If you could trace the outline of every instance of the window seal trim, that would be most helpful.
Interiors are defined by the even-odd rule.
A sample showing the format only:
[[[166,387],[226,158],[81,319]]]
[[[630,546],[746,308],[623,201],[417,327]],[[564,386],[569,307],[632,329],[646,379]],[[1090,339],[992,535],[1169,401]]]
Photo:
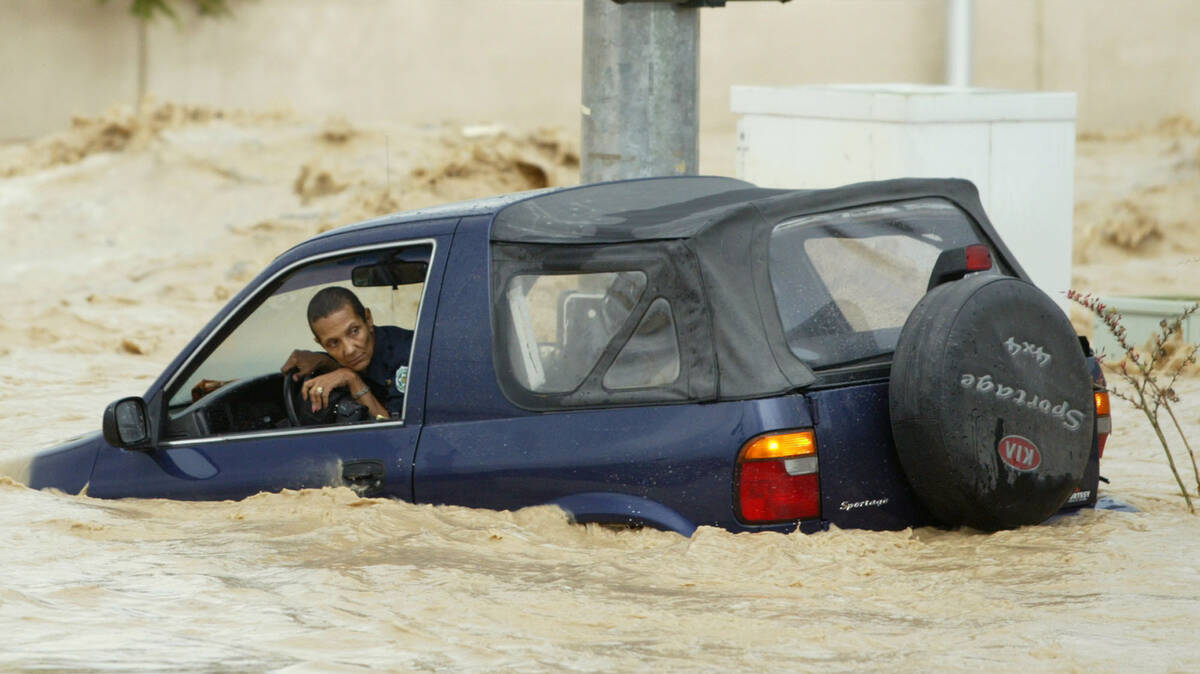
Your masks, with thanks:
[[[398,420],[369,423],[363,422],[334,426],[317,426],[258,432],[245,432],[199,438],[166,441],[156,445],[160,449],[167,449],[200,445],[217,444],[248,439],[259,439],[281,437],[305,434],[314,434],[336,432],[354,429],[362,430],[367,429],[397,427],[406,427],[405,421]]]

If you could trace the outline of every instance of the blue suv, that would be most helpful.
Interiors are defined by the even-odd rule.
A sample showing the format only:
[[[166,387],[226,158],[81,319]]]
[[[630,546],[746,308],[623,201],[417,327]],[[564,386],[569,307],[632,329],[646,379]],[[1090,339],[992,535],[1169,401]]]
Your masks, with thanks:
[[[106,498],[238,499],[263,491],[345,485],[364,495],[496,509],[556,503],[577,521],[661,528],[689,534],[702,524],[737,531],[813,531],[827,527],[891,529],[927,524],[1003,529],[1041,522],[1059,510],[1096,504],[1100,452],[1110,427],[1101,371],[1056,304],[1033,286],[982,211],[974,185],[960,180],[903,179],[820,190],[769,190],[727,178],[679,177],[636,180],[516,194],[383,217],[318,235],[281,255],[201,330],[142,396],[118,400],[104,412],[103,431],[43,452],[33,460],[30,486]],[[303,378],[280,370],[291,354],[314,340],[306,309],[314,294],[333,285],[352,291],[378,326],[397,326],[406,335],[388,414],[366,414],[361,391],[338,389],[315,414]]]

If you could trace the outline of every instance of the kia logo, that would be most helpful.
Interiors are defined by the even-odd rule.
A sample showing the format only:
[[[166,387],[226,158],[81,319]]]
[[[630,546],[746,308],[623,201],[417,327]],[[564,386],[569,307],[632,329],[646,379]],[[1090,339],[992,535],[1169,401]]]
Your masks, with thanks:
[[[1035,470],[1041,464],[1041,457],[1039,451],[1032,441],[1024,437],[1016,435],[1009,435],[1001,439],[998,446],[998,452],[1000,457],[1007,465],[1016,470],[1024,472]]]

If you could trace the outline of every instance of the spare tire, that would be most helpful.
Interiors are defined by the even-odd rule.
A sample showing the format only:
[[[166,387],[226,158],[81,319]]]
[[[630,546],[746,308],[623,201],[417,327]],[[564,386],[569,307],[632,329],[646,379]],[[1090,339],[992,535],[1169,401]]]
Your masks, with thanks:
[[[1090,373],[1078,339],[1064,312],[1043,292],[1021,279],[992,275],[978,275],[936,287],[921,299],[903,326],[894,356],[889,387],[890,421],[901,466],[919,499],[939,522],[951,526],[965,525],[984,530],[1006,529],[1042,522],[1062,506],[1080,482],[1089,459],[1093,437],[1094,414]]]

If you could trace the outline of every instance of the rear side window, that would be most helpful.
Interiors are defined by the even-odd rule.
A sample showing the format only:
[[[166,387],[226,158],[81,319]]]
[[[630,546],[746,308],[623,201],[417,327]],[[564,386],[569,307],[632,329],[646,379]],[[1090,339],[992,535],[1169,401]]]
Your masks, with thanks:
[[[715,362],[712,346],[712,321],[704,298],[697,257],[682,240],[572,246],[492,242],[493,357],[498,384],[508,400],[522,408],[543,411],[677,402],[712,398],[715,394]]]
[[[510,316],[508,346],[511,370],[521,386],[536,393],[560,393],[575,390],[596,366],[609,344],[622,328],[641,299],[647,284],[646,273],[639,271],[544,275],[526,274],[512,277],[505,292]],[[615,375],[611,371],[604,380],[607,387],[611,376],[616,388],[626,388],[636,383],[640,374],[625,373],[629,366],[622,366]],[[625,349],[633,348],[638,354],[653,350],[636,344],[654,339],[653,335],[639,339],[640,327]],[[678,374],[678,350],[675,354],[675,373]]]
[[[603,378],[603,386],[608,389],[631,389],[661,386],[674,382],[680,374],[680,360],[678,340],[670,304],[665,298],[659,297],[652,302],[630,339],[624,346]]]
[[[770,234],[769,275],[789,350],[813,368],[837,366],[877,358],[893,352],[904,321],[926,291],[933,266],[942,251],[982,242],[972,220],[949,201],[933,198],[864,207],[797,218],[779,223]]]

